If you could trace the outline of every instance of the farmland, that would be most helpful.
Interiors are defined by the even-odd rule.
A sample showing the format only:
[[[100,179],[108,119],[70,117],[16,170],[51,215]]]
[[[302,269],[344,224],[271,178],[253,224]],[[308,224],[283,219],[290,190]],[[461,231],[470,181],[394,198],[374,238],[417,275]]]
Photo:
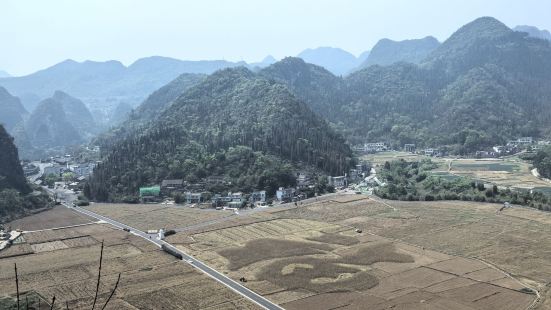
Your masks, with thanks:
[[[20,292],[37,292],[30,298],[36,302],[37,296],[42,296],[41,304],[46,310],[46,302],[56,296],[57,309],[65,309],[66,301],[70,309],[91,308],[96,282],[101,240],[105,244],[101,283],[99,291],[98,304],[102,306],[114,285],[120,272],[121,280],[114,298],[107,309],[257,309],[255,306],[230,290],[187,265],[179,262],[152,244],[138,237],[104,224],[91,224],[70,228],[24,233],[19,243],[12,246],[0,258],[0,297],[15,294],[14,263],[17,263]],[[81,216],[70,211],[76,217],[72,219],[64,213],[68,223],[79,221]],[[32,223],[31,219],[26,219],[26,227],[33,227],[41,223]],[[43,213],[46,219],[51,215]],[[34,218],[39,221],[39,217]]]
[[[161,228],[174,229],[191,226],[197,224],[226,217],[232,216],[232,211],[200,210],[198,209],[177,207],[159,204],[110,204],[96,203],[87,207],[88,210],[95,212],[144,231]]]
[[[548,284],[551,277],[551,244],[546,240],[551,230],[551,215],[535,210],[516,207],[497,212],[501,205],[460,201],[416,202],[387,201],[362,195],[340,194],[320,198],[298,206],[288,205],[242,212],[237,216],[226,212],[160,205],[93,204],[89,209],[142,229],[163,227],[178,228],[179,232],[166,238],[167,241],[235,280],[246,278],[244,285],[287,309],[466,309],[526,309],[537,299],[531,288],[540,291],[543,299],[535,304],[536,309],[549,309]],[[0,258],[1,275],[9,275],[0,281],[0,289],[13,294],[12,263],[17,260],[25,290],[33,289],[44,296],[59,295],[76,305],[90,301],[89,291],[93,282],[100,240],[105,240],[105,278],[102,282],[103,293],[115,282],[117,272],[123,271],[120,294],[111,307],[151,309],[162,307],[166,309],[254,307],[248,302],[224,289],[183,264],[176,264],[171,257],[160,252],[148,242],[102,224],[90,224],[66,229],[24,234],[24,242],[11,248],[14,254]],[[78,280],[85,284],[75,290],[69,284]],[[47,262],[48,268],[37,263],[43,260]]]
[[[520,238],[528,238],[530,231],[520,235],[516,232],[537,220],[543,226],[549,218],[536,211],[521,209],[512,209],[496,215],[497,205],[440,202],[432,204],[413,202],[406,204],[373,200],[360,195],[346,195],[318,201],[296,208],[271,209],[252,215],[241,215],[242,221],[198,231],[191,231],[168,237],[167,240],[233,278],[245,277],[248,281],[244,284],[287,309],[327,309],[341,307],[348,309],[385,309],[393,306],[406,309],[520,309],[528,307],[536,298],[525,285],[535,287],[545,292],[545,283],[551,268],[544,258],[549,249],[537,246],[537,241],[525,246],[509,240],[516,235]],[[457,232],[469,230],[468,225],[481,226],[496,222],[487,229],[494,232],[498,241],[493,249],[487,230],[473,229],[470,237]],[[507,230],[497,228],[505,218],[515,224]],[[542,258],[532,264],[526,264],[526,255]],[[498,256],[505,246],[510,246],[505,257]],[[532,247],[532,253],[519,253],[528,247]],[[363,233],[354,232],[358,227]]]

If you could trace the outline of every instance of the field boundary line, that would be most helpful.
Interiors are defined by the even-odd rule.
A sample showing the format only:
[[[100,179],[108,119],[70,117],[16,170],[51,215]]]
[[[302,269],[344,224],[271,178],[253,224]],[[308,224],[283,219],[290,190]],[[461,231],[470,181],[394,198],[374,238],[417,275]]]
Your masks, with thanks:
[[[533,309],[537,303],[541,300],[541,296],[539,290],[536,289],[522,282],[513,276],[508,272],[503,270],[491,263],[486,261],[483,259],[476,257],[470,257],[470,258],[478,261],[483,263],[489,267],[499,271],[504,274],[508,277],[522,286],[529,289],[534,292],[535,292],[536,297],[534,300],[526,309]]]
[[[90,225],[97,224],[101,223],[101,221],[95,221],[97,222],[92,222],[80,224],[66,226],[50,228],[46,229],[35,230],[29,231],[22,231],[22,233],[34,233],[46,231],[52,231],[66,229],[84,226]]]

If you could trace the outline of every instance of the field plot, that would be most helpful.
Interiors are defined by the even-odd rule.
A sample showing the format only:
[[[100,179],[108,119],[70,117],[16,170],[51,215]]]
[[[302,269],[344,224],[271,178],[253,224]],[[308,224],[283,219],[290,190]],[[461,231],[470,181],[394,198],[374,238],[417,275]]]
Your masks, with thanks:
[[[375,166],[379,166],[383,165],[387,161],[391,161],[398,160],[402,159],[406,161],[418,161],[424,159],[430,159],[435,162],[439,164],[440,166],[444,167],[445,160],[438,158],[430,157],[422,155],[415,154],[407,152],[395,151],[390,151],[386,152],[381,152],[373,154],[368,154],[361,157],[370,162]]]
[[[9,223],[5,226],[11,227],[13,229],[20,229],[26,231],[40,230],[68,226],[79,225],[96,222],[96,220],[87,216],[74,212],[63,206],[55,206],[53,209],[16,220]]]
[[[0,290],[2,296],[15,296],[15,286],[13,266],[17,262],[19,277],[19,287],[22,292],[35,291],[49,301],[56,295],[56,309],[65,309],[65,300],[69,303],[69,309],[90,308],[95,290],[100,247],[101,240],[105,240],[104,256],[98,304],[102,306],[109,294],[116,280],[118,273],[121,273],[121,280],[116,294],[107,309],[256,309],[259,308],[220,284],[171,256],[166,254],[154,245],[136,236],[103,224],[93,224],[71,228],[28,233],[24,233],[24,242],[13,247],[6,254],[26,254],[18,256],[0,255]]]
[[[136,228],[144,231],[152,229],[166,228],[169,229],[176,229],[219,219],[226,217],[231,217],[233,213],[230,211],[208,209],[208,210],[195,209],[187,207],[161,205],[159,204],[104,204],[97,203],[86,207],[89,210],[108,217]]]
[[[482,160],[470,159],[459,159],[453,160],[449,173],[456,176],[463,176],[488,182],[494,183],[500,186],[520,188],[539,188],[544,191],[550,188],[551,184],[532,175],[530,164],[515,157],[501,159],[486,159]]]

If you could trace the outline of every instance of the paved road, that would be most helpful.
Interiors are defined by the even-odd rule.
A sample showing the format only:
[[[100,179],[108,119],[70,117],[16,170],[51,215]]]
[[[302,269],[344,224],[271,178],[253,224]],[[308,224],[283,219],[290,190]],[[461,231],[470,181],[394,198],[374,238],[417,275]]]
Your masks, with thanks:
[[[155,235],[151,235],[132,227],[80,207],[71,207],[67,204],[63,204],[67,207],[81,213],[105,222],[121,229],[127,228],[133,234],[141,237],[155,244],[160,247],[164,245],[171,248],[175,251],[181,254],[185,262],[200,270],[209,276],[243,296],[257,304],[265,309],[276,310],[284,309],[283,308],[271,302],[265,298],[250,290],[239,283],[229,278],[200,261],[168,243],[162,240],[158,240]]]

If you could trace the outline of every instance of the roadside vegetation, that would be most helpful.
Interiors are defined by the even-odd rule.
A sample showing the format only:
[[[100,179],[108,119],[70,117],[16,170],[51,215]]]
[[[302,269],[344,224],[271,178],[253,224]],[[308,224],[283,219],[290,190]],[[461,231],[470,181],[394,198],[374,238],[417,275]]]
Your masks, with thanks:
[[[451,178],[445,178],[429,173],[438,166],[428,158],[420,161],[409,161],[401,160],[386,162],[380,172],[381,177],[388,185],[377,189],[374,193],[381,198],[396,200],[415,201],[457,200],[482,202],[519,204],[546,211],[551,211],[551,199],[541,192],[504,189],[494,185],[463,177]]]

